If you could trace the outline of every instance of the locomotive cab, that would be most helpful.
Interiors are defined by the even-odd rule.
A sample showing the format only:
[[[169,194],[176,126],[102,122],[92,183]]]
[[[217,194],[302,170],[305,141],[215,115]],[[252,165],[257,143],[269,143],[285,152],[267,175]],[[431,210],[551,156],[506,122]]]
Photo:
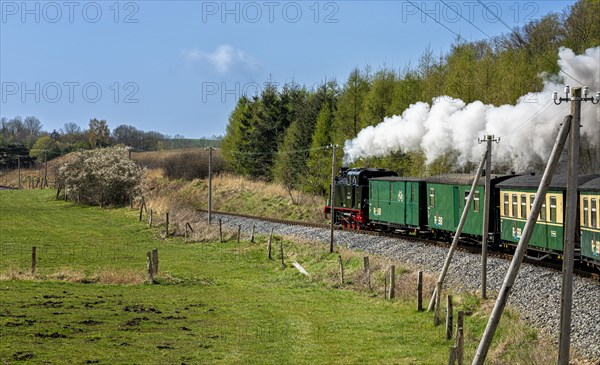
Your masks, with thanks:
[[[397,173],[386,169],[364,168],[355,168],[351,169],[343,168],[334,181],[334,198],[333,205],[335,214],[334,223],[342,226],[346,228],[354,228],[359,229],[368,222],[369,212],[369,179],[377,177],[393,176],[397,176]],[[324,210],[325,214],[331,213],[331,205],[329,201]]]

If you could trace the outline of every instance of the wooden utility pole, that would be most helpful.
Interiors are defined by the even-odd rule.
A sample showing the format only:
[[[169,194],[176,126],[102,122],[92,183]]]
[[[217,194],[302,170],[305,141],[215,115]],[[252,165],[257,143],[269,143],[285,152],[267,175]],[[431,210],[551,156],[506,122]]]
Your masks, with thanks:
[[[487,243],[489,231],[489,215],[490,207],[491,185],[491,169],[492,147],[492,142],[499,142],[499,140],[494,139],[494,135],[487,135],[484,139],[487,143],[487,157],[485,167],[485,182],[484,199],[483,210],[484,214],[482,238],[482,252],[481,297],[485,300],[487,297]]]
[[[22,186],[21,185],[21,162],[20,155],[17,155],[18,169],[18,189],[20,190]]]
[[[438,290],[442,287],[454,252],[455,251],[469,212],[469,208],[473,202],[475,189],[478,181],[481,176],[483,168],[487,158],[488,151],[487,148],[479,165],[469,193],[467,201],[463,210],[462,215],[450,248],[448,253],[442,270],[439,276],[435,291],[432,296],[427,310],[430,311],[434,309],[435,301]]]
[[[212,154],[213,148],[212,146],[208,148],[209,153],[208,172],[208,222],[209,226],[211,224],[212,214]]]
[[[330,230],[330,246],[329,251],[331,254],[334,250],[334,227],[335,213],[334,209],[335,189],[335,185],[336,159],[336,151],[337,145],[333,144],[335,145],[331,145],[332,149],[332,173],[331,180],[330,203],[330,211],[331,215]]]
[[[499,293],[485,330],[472,363],[474,365],[483,365],[497,327],[508,299],[508,297],[513,286],[525,254],[527,250],[527,246],[533,232],[538,216],[560,156],[567,138],[573,116],[569,115],[565,119],[553,147],[548,163],[537,191],[535,197],[531,210],[507,273]]]
[[[558,365],[569,365],[572,300],[573,289],[572,286],[573,280],[574,252],[576,233],[577,207],[578,171],[579,153],[580,129],[582,92],[581,88],[573,88],[571,102],[571,113],[573,117],[569,134],[568,166],[566,199],[565,232],[563,254],[561,304]]]

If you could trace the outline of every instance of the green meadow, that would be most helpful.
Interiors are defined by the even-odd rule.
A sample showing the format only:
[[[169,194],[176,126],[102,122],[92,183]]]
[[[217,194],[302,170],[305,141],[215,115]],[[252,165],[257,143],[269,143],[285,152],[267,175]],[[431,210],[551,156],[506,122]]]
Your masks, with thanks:
[[[274,241],[274,261],[267,258],[265,249],[267,237],[259,237],[251,244],[245,236],[241,241],[186,243],[182,237],[161,238],[160,228],[138,222],[138,212],[129,208],[107,209],[81,206],[54,200],[53,191],[1,191],[0,196],[0,363],[99,364],[442,364],[447,362],[448,349],[455,341],[444,339],[444,326],[433,327],[431,313],[417,312],[414,299],[406,296],[386,301],[380,291],[361,288],[362,254],[343,252],[347,282],[339,284],[337,254],[328,254],[326,245],[293,242],[277,237]],[[495,356],[498,362],[524,363],[534,350],[517,337],[535,340],[536,334],[507,315],[509,325],[502,327],[496,342],[500,346],[519,341]],[[457,295],[455,308],[475,313],[465,318],[467,358],[472,355],[487,318],[477,314],[480,303],[475,297]],[[152,285],[147,279],[146,251],[159,249],[159,271]],[[297,259],[312,276],[303,276],[291,264]],[[383,287],[383,270],[372,275],[374,285]],[[36,246],[36,272],[31,274],[31,246]],[[286,268],[282,268],[279,255],[280,243],[284,247]]]

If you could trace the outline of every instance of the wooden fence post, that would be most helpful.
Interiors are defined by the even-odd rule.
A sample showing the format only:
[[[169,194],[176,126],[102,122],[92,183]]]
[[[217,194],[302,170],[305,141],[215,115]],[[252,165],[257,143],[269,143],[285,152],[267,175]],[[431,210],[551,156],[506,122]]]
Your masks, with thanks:
[[[453,334],[453,308],[452,295],[447,295],[447,304],[446,325],[446,339],[448,340],[452,338]]]
[[[268,241],[267,249],[268,253],[268,258],[272,260],[272,244],[273,230],[274,230],[272,227]]]
[[[36,246],[33,246],[32,248],[31,261],[31,270],[32,274],[35,274],[36,268],[36,263],[37,259],[36,254]]]
[[[147,265],[148,279],[150,283],[154,283],[153,270],[153,266],[151,252],[147,252],[146,257],[147,255]]]
[[[395,296],[395,265],[391,265],[390,270],[390,282],[389,299],[393,299]]]
[[[189,235],[188,231],[193,233],[194,231],[189,222],[186,222],[185,227],[185,239],[187,242]]]
[[[220,243],[223,243],[223,236],[222,225],[222,221],[220,217],[218,220],[219,229]]]
[[[283,242],[283,240],[280,240],[280,248],[281,264],[283,269],[287,268],[286,267],[284,260]]]
[[[167,213],[169,212],[165,213],[166,222],[165,227],[165,232],[167,238],[169,235],[169,213]]]
[[[433,322],[434,326],[438,326],[440,323],[439,319],[440,311],[441,291],[441,282],[437,282],[437,288],[435,300],[435,305],[434,318]]]
[[[139,222],[143,221],[142,220],[143,212],[143,205],[140,205],[139,218]]]
[[[186,221],[184,232],[184,242],[187,242],[188,238],[188,224]]]
[[[153,249],[152,252],[152,262],[153,274],[158,274],[159,264],[158,249]]]
[[[451,346],[449,352],[449,356],[448,365],[454,365],[456,361],[457,354],[457,350],[456,346]]]
[[[369,258],[370,257],[366,256],[363,258],[364,264],[364,272],[366,276],[366,281],[368,289],[369,290],[371,290],[370,270],[370,265]]]
[[[344,282],[344,273],[343,260],[341,255],[342,254],[338,255],[339,264],[340,268],[340,285],[343,286]]]
[[[422,294],[423,288],[423,272],[419,270],[417,280],[417,310],[419,311],[423,311],[422,302],[422,298],[423,298]]]
[[[241,229],[241,225],[238,225],[237,237],[237,241],[238,245],[240,243]]]
[[[456,354],[458,365],[463,365],[464,361],[464,312],[459,310],[457,320],[457,327],[456,342],[457,354]]]
[[[384,273],[384,299],[387,299],[388,294],[387,277],[387,273]]]
[[[252,243],[254,243],[255,229],[255,225],[252,225],[252,231],[250,241]]]
[[[149,211],[149,219],[148,223],[149,227],[152,227],[153,221],[153,211],[151,208]]]

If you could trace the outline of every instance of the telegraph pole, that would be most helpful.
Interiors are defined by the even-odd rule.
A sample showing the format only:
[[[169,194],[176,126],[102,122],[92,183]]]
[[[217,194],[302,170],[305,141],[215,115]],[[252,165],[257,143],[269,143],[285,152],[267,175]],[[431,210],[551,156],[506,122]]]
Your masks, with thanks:
[[[484,216],[482,238],[482,255],[481,296],[484,299],[488,298],[487,297],[487,242],[489,230],[489,214],[490,206],[491,184],[491,168],[492,146],[492,142],[499,142],[500,139],[495,139],[493,135],[487,135],[484,139],[478,142],[487,141],[487,157],[485,167],[485,179],[484,202],[483,208]]]
[[[211,224],[212,214],[212,152],[214,148],[211,146],[212,147],[208,147],[209,154],[208,171],[208,222],[209,226]]]
[[[335,215],[334,208],[335,188],[335,184],[336,158],[336,151],[337,145],[331,145],[332,149],[332,173],[331,180],[330,203],[330,210],[331,214],[330,231],[330,246],[329,250],[331,254],[334,250],[334,223]]]
[[[474,358],[472,364],[475,365],[483,365],[496,330],[507,302],[511,290],[515,281],[527,249],[528,244],[534,229],[538,216],[560,156],[567,138],[573,116],[569,115],[565,119],[553,147],[550,157],[539,186],[529,215],[511,262],[488,322],[479,344]]]
[[[565,86],[565,91],[566,97],[558,99],[556,93],[553,94],[553,100],[557,105],[564,101],[571,101],[571,113],[573,117],[570,130],[568,158],[568,172],[567,179],[565,232],[563,252],[561,301],[558,365],[568,365],[570,354],[570,340],[572,309],[574,253],[576,241],[577,199],[579,153],[581,110],[581,101],[592,101],[595,105],[600,97],[600,93],[596,94],[596,98],[587,98],[588,88],[584,86],[582,98],[582,89],[578,87],[572,89],[572,96],[569,100],[569,86]]]

